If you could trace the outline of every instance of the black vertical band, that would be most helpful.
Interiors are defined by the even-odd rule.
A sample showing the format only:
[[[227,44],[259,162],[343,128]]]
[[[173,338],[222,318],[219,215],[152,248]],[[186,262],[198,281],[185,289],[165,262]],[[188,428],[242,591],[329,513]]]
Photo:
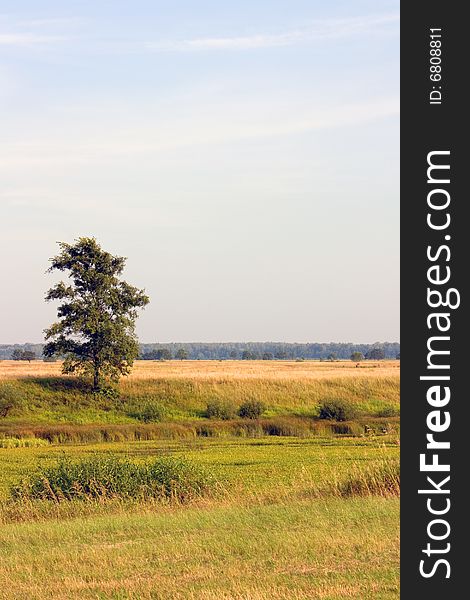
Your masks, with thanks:
[[[402,3],[401,12],[401,305],[402,311],[401,352],[402,452],[401,555],[402,596],[405,600],[444,598],[448,600],[462,597],[468,571],[465,547],[469,500],[465,489],[470,478],[467,460],[470,456],[470,400],[466,382],[470,366],[466,338],[470,327],[464,322],[468,293],[468,268],[470,231],[464,216],[470,201],[464,182],[470,169],[466,166],[468,121],[464,103],[469,74],[468,27],[461,2],[426,1]]]

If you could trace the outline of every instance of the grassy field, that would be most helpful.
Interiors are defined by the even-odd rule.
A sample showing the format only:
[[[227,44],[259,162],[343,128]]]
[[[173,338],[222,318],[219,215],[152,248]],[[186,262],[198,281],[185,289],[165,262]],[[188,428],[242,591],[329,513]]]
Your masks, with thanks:
[[[398,599],[398,500],[366,497],[366,499],[305,501],[247,506],[217,506],[155,511],[136,511],[69,520],[56,520],[47,523],[35,522],[3,526],[1,536],[0,597],[6,600],[24,598],[30,600],[82,598],[145,599],[228,599],[261,600],[274,599],[385,600]]]
[[[3,423],[129,424],[138,422],[147,406],[159,406],[159,420],[203,419],[208,403],[215,401],[225,403],[236,408],[246,400],[260,400],[266,405],[265,416],[317,416],[320,402],[330,400],[340,400],[353,405],[361,414],[376,417],[397,415],[399,411],[399,361],[365,362],[358,367],[350,361],[327,363],[308,361],[303,362],[243,361],[171,361],[165,362],[137,361],[131,375],[121,381],[115,398],[97,397],[86,393],[75,378],[60,376],[60,363],[0,361],[0,390],[7,388],[19,397],[17,405],[2,419]]]
[[[314,430],[312,435],[265,435],[255,420],[251,435],[195,436],[153,439],[78,443],[52,443],[37,437],[4,437],[0,449],[1,472],[0,481],[0,598],[42,600],[46,598],[261,600],[269,599],[394,600],[399,598],[399,503],[397,495],[380,486],[363,491],[354,482],[370,480],[387,465],[396,465],[399,453],[398,431],[355,435]],[[315,421],[315,407],[326,398],[341,394],[362,410],[359,420],[376,418],[377,406],[398,406],[399,367],[396,362],[356,367],[351,363],[236,363],[187,362],[138,363],[132,376],[120,384],[120,402],[138,398],[157,403],[164,397],[171,409],[163,422],[144,427],[176,427],[190,419],[204,423],[203,406],[215,393],[234,402],[255,395],[268,406],[263,422],[301,418]],[[189,463],[211,474],[215,483],[210,493],[183,504],[119,497],[109,499],[61,501],[11,499],[12,486],[65,456],[75,461],[104,455],[119,456],[141,464],[162,456],[184,457]],[[18,428],[53,427],[62,409],[63,427],[85,428],[98,427],[91,419],[114,411],[114,419],[124,418],[117,408],[96,409],[88,395],[59,375],[59,364],[24,364],[0,363],[0,379],[29,394],[19,413],[0,420],[0,427]],[[85,424],[67,417],[86,412]],[[114,427],[130,427],[131,421],[119,422]],[[71,407],[68,394],[79,400]],[[353,482],[349,489],[343,482]]]

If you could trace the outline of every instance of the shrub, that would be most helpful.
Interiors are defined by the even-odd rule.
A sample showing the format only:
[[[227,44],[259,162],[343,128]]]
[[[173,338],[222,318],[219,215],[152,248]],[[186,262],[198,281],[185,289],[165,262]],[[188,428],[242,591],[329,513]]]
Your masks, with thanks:
[[[7,417],[10,413],[22,408],[23,404],[23,399],[21,394],[19,390],[13,385],[9,383],[2,383],[0,386],[0,417]]]
[[[33,499],[52,500],[58,502],[72,500],[90,500],[116,498],[156,498],[162,500],[176,500],[182,502],[201,495],[209,490],[214,482],[205,472],[183,459],[170,457],[162,457],[146,463],[138,464],[112,455],[104,456],[96,456],[78,461],[73,461],[68,458],[61,459],[56,465],[45,468],[10,490],[15,499]]]
[[[319,408],[319,418],[323,419],[341,421],[348,421],[357,417],[357,411],[354,406],[341,400],[335,400],[331,401],[326,401],[321,404]]]
[[[262,402],[255,400],[248,400],[243,403],[239,408],[238,415],[243,418],[256,419],[260,417],[265,410],[265,406]]]
[[[154,403],[147,403],[142,406],[132,407],[127,413],[128,416],[142,422],[146,423],[159,422],[163,420],[165,416],[165,410],[160,406]]]
[[[205,413],[206,418],[215,419],[228,420],[234,418],[236,415],[236,411],[234,406],[230,403],[221,401],[216,399],[212,401],[208,402]]]

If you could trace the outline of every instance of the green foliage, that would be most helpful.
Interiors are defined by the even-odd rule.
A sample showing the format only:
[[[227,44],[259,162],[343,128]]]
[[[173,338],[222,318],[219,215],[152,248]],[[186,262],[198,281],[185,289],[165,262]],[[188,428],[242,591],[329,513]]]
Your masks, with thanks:
[[[356,351],[352,353],[350,359],[354,362],[359,362],[363,360],[364,360],[364,356],[362,352],[361,352]]]
[[[207,403],[206,411],[205,412],[205,416],[210,419],[215,419],[226,420],[233,419],[236,415],[236,410],[233,404],[229,402],[214,399]]]
[[[154,403],[149,402],[142,405],[136,405],[130,408],[127,413],[130,417],[142,422],[147,423],[153,423],[163,421],[166,415],[166,411],[160,406]]]
[[[4,418],[14,412],[21,411],[24,405],[23,397],[20,390],[16,385],[9,383],[2,383],[0,385],[0,417]]]
[[[188,352],[183,348],[179,348],[176,353],[175,355],[175,359],[180,360],[187,360],[188,358]]]
[[[12,496],[17,499],[35,499],[52,500],[56,502],[75,500],[84,500],[122,497],[127,498],[147,498],[172,499],[182,502],[203,494],[214,484],[212,480],[201,467],[197,467],[183,458],[163,457],[141,464],[111,455],[101,454],[75,461],[64,457],[55,465],[46,467],[11,489]]]
[[[259,418],[266,409],[265,405],[260,401],[251,399],[244,402],[240,407],[238,411],[238,415],[243,418],[254,419]]]
[[[352,404],[341,400],[329,400],[322,403],[319,408],[319,419],[340,421],[339,422],[352,420],[357,417],[357,410]]]
[[[45,331],[47,343],[44,348],[44,356],[64,355],[65,359],[63,367],[63,373],[80,373],[93,377],[93,390],[101,389],[104,380],[117,381],[121,375],[127,375],[140,349],[134,331],[138,308],[142,308],[150,301],[144,292],[119,279],[125,264],[125,258],[114,256],[102,250],[95,239],[81,237],[74,244],[60,243],[61,253],[51,259],[50,273],[55,270],[67,272],[71,280],[70,285],[62,281],[46,292],[46,301],[59,300],[58,321]]]
[[[97,396],[108,399],[113,400],[119,399],[120,398],[120,394],[118,389],[112,386],[107,386],[101,388],[95,392]]]

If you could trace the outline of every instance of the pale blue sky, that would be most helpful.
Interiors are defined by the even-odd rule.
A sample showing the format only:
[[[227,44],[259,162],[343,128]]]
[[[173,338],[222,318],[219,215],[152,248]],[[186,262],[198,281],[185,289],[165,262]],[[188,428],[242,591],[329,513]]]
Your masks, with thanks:
[[[44,293],[54,279],[44,273],[59,241],[94,234],[106,250],[129,257],[125,279],[146,289],[152,300],[139,321],[138,332],[141,341],[393,341],[399,338],[399,2],[242,0],[237,2],[203,1],[2,1],[0,11],[0,207],[1,294],[0,299],[0,343],[42,341],[42,331],[55,317],[55,306],[43,303]]]

